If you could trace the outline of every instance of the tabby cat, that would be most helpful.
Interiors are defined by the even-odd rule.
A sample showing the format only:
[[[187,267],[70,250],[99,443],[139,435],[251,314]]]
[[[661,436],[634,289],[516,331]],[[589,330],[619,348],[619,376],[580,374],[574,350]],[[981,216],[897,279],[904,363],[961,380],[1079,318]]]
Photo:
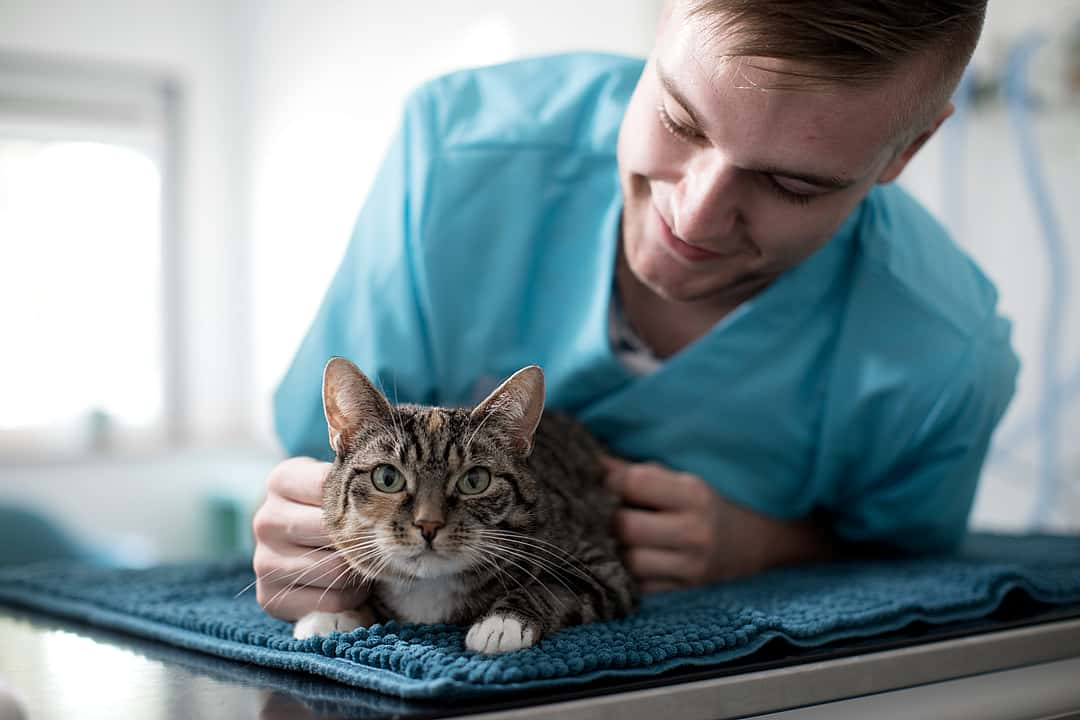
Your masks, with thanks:
[[[348,630],[388,619],[406,622],[467,624],[466,648],[488,654],[525,648],[564,626],[624,616],[637,605],[636,587],[619,558],[610,526],[617,500],[603,487],[599,445],[582,427],[563,415],[544,413],[544,377],[539,367],[529,366],[515,373],[472,410],[391,404],[356,366],[344,358],[331,358],[323,374],[323,402],[335,461],[324,485],[323,517],[335,546],[358,573],[372,582],[367,605],[345,613],[313,612],[298,620],[293,631],[296,638]]]

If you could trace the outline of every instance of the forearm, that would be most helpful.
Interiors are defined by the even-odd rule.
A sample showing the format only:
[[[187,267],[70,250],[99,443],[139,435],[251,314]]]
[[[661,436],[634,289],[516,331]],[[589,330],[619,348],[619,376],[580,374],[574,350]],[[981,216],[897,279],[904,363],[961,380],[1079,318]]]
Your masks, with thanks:
[[[819,517],[814,517],[793,521],[778,520],[746,508],[726,502],[732,520],[724,531],[727,537],[722,551],[729,554],[725,576],[734,577],[749,575],[776,567],[826,561],[837,557],[840,553],[840,544]]]

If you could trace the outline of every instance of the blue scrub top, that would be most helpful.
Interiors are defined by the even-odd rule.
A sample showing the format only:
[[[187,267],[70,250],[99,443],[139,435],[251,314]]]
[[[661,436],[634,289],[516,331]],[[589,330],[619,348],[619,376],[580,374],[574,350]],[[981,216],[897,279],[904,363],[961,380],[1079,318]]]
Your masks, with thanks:
[[[395,401],[468,406],[525,364],[540,364],[546,373],[548,406],[575,414],[618,455],[695,473],[726,497],[761,512],[785,520],[823,510],[842,538],[922,551],[948,548],[962,536],[990,436],[1013,394],[1018,362],[1009,345],[1010,325],[996,313],[996,290],[917,203],[895,186],[875,187],[828,243],[650,374],[636,377],[614,356],[607,333],[621,202],[615,153],[619,124],[644,63],[639,59],[581,54],[534,59],[448,75],[418,88],[406,104],[403,121],[358,219],[345,256],[274,400],[277,433],[288,454],[330,458],[321,399],[321,371],[331,355],[350,357]]]

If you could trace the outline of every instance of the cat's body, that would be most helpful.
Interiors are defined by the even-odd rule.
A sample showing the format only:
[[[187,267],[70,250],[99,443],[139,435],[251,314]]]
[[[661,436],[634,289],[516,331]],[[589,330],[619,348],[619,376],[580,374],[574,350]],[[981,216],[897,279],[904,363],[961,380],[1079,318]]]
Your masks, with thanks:
[[[373,579],[367,607],[345,616],[319,612],[301,619],[295,630],[298,637],[384,620],[471,625],[465,645],[485,653],[526,647],[563,626],[622,616],[637,604],[634,584],[619,558],[610,525],[617,501],[604,487],[599,445],[581,426],[561,414],[543,413],[543,378],[538,368],[527,368],[514,375],[474,410],[390,405],[350,363],[335,358],[324,375],[324,403],[337,458],[324,486],[324,520],[337,547],[360,574]]]

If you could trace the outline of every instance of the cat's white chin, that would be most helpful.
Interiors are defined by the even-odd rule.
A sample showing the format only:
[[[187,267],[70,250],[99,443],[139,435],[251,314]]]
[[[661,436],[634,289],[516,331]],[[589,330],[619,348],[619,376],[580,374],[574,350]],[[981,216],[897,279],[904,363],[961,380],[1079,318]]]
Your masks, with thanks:
[[[394,563],[405,575],[422,579],[433,579],[450,576],[457,576],[469,567],[469,561],[460,555],[450,555],[428,551],[423,552],[407,557],[400,561]]]

